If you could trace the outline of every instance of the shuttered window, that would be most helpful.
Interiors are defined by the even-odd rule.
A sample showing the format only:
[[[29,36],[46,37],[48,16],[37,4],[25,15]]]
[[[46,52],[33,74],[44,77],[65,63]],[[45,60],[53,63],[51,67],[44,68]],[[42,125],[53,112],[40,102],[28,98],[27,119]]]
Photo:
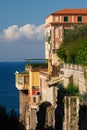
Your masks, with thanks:
[[[82,16],[78,16],[78,22],[82,22]]]
[[[64,22],[68,22],[68,16],[64,16]]]

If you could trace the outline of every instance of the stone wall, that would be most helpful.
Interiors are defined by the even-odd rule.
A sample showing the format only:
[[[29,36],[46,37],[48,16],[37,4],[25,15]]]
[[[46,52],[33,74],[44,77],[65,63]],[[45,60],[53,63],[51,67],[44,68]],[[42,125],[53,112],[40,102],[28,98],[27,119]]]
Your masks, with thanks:
[[[69,83],[71,79],[69,78],[72,76],[73,83],[78,87],[79,87],[79,90],[81,94],[86,93],[87,89],[86,87],[87,85],[87,81],[85,76],[84,75],[84,71],[85,71],[84,67],[83,67],[79,65],[67,64],[63,64],[62,68],[60,70],[60,76],[62,74],[64,77],[64,86],[66,87]]]
[[[63,130],[78,130],[78,125],[79,111],[79,97],[77,96],[65,96],[64,99],[64,119]]]
[[[20,94],[19,96],[20,100],[20,119],[18,119],[24,123],[25,121],[25,114],[26,104],[28,103],[28,99],[27,101],[28,96],[25,92],[24,94],[24,91],[20,91],[19,95]]]

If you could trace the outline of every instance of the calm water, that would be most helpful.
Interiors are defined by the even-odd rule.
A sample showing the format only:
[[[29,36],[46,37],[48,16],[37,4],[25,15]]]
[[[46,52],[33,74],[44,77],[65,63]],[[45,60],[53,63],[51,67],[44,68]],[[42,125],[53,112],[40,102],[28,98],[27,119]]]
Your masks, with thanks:
[[[21,71],[25,69],[25,64],[27,63],[23,62],[0,62],[0,105],[2,105],[6,107],[7,111],[10,111],[13,107],[17,113],[19,110],[19,91],[16,89],[15,84],[15,71],[18,70],[16,71]]]

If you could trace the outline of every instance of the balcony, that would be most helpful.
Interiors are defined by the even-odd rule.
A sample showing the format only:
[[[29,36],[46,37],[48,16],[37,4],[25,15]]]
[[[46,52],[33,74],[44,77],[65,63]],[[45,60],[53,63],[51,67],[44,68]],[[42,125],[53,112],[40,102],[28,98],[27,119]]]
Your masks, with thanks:
[[[17,72],[16,70],[15,77],[15,81],[16,79],[15,84],[17,89],[20,90],[28,90],[29,86],[29,73],[25,71]]]

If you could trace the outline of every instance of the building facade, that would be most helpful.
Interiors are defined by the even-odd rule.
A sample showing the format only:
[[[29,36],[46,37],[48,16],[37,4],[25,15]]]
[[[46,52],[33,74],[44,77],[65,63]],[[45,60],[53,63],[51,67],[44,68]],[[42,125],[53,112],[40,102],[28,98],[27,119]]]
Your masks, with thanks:
[[[69,29],[73,29],[73,25],[77,24],[81,25],[79,24],[86,24],[87,22],[87,9],[64,9],[56,12],[54,12],[46,17],[45,22],[45,38],[46,36],[45,41],[45,55],[46,59],[49,59],[49,65],[50,63],[53,67],[53,65],[57,65],[59,63],[59,59],[56,55],[57,50],[59,49],[63,40],[64,36],[64,30]],[[48,71],[52,71],[52,67],[51,69]]]
[[[78,70],[78,66],[75,70],[75,67],[66,67],[69,65],[64,65],[62,68],[60,65],[60,60],[56,54],[61,45],[64,38],[64,31],[67,29],[73,29],[73,25],[77,24],[81,25],[82,24],[87,24],[87,9],[64,9],[53,13],[46,17],[45,22],[45,59],[46,57],[48,63],[46,67],[46,68],[39,66],[38,67],[29,65],[25,67],[25,71],[23,72],[16,72],[16,86],[19,91],[20,91],[20,119],[21,121],[22,119],[25,124],[26,128],[26,130],[36,130],[37,120],[36,114],[39,108],[39,105],[44,102],[50,102],[52,106],[52,114],[56,107],[57,92],[59,88],[60,90],[60,85],[67,86],[69,82],[69,78],[72,74],[74,77],[74,81],[79,87],[79,89],[82,93],[86,92],[86,88],[87,82],[84,80],[83,71],[82,69]],[[76,115],[73,119],[73,120],[78,119],[79,104],[79,100],[78,97],[65,97],[65,102],[69,102],[69,106],[67,110],[67,105],[64,106],[64,111],[65,115],[63,125],[63,130],[73,130],[74,126],[71,121],[72,121],[72,117],[73,113],[72,111],[71,104],[73,104],[73,101],[77,102],[74,104],[75,110],[75,115]],[[55,127],[54,122],[55,122],[54,117],[50,117],[52,116],[47,112],[48,117],[46,117],[46,119],[50,120],[46,122],[50,122],[51,118],[53,118],[53,122],[51,122],[53,126],[53,128]],[[80,80],[80,86],[79,85],[79,78],[81,80],[81,75],[83,78],[83,84]],[[73,127],[71,129],[71,126],[68,127],[69,124],[70,126],[70,122]],[[83,85],[84,89],[84,90],[81,88]],[[48,110],[51,110],[51,108],[48,108]],[[50,123],[46,124],[49,126]],[[74,129],[77,130],[78,128]]]
[[[16,85],[16,86],[19,91],[20,109],[20,121],[24,123],[26,128],[26,130],[35,130],[36,126],[36,112],[37,114],[39,103],[40,105],[42,95],[41,94],[41,89],[39,83],[39,81],[40,71],[44,71],[47,72],[48,70],[47,64],[46,63],[44,67],[44,63],[39,63],[35,62],[37,63],[33,63],[29,64],[31,63],[26,64],[25,69],[25,71],[19,71],[21,72],[16,71],[15,75],[16,83],[15,81]]]

